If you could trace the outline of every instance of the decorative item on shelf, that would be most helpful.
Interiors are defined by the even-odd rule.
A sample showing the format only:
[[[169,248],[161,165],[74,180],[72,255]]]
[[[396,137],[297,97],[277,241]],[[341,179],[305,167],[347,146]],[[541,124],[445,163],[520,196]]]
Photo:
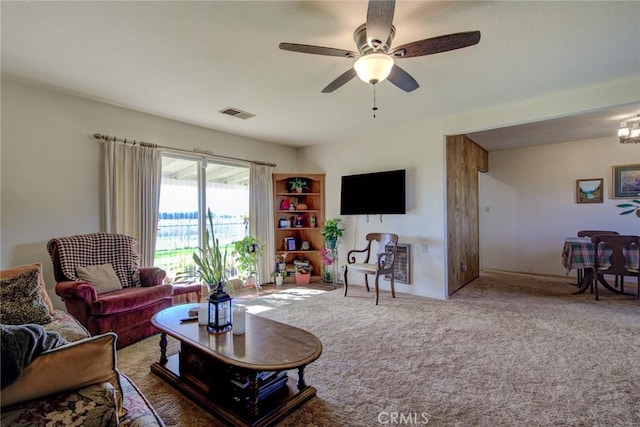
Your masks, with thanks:
[[[307,204],[303,203],[298,203],[296,207],[296,210],[300,211],[304,210],[307,210],[308,208]]]
[[[295,205],[292,203],[291,202],[289,209],[289,211],[295,211]]]
[[[316,219],[316,215],[314,214],[313,213],[310,217],[310,227],[315,228],[317,224]]]
[[[273,278],[274,277],[276,287],[277,286],[281,286],[283,283],[284,278],[287,276],[286,265],[285,266],[285,267],[279,270],[274,271],[272,274]]]
[[[295,267],[295,276],[296,284],[299,285],[308,285],[310,282],[310,278],[311,274],[310,271],[303,268]]]
[[[301,178],[297,177],[289,181],[291,191],[294,191],[298,193],[302,193],[303,189],[308,188],[308,186],[307,181]]]
[[[296,249],[296,241],[294,237],[285,237],[285,250],[290,251],[295,251]]]
[[[280,218],[279,223],[279,228],[290,228],[291,226],[291,221],[285,218]]]
[[[310,261],[305,259],[301,259],[303,260],[295,260],[293,261],[294,265],[294,267],[298,269],[302,269],[306,270],[310,269]]]
[[[298,228],[302,228],[303,226],[303,219],[304,219],[302,215],[296,215],[294,222],[294,227]]]
[[[274,278],[276,286],[281,286],[285,277],[287,276],[287,271],[286,260],[288,256],[287,251],[282,253],[276,253],[275,257],[276,259],[275,267],[275,271],[271,273]]]
[[[217,333],[225,331],[232,327],[232,309],[231,304],[232,298],[224,291],[224,287],[221,283],[216,289],[208,298],[209,306],[208,324],[207,327],[209,332]]]
[[[286,198],[282,200],[280,204],[280,208],[278,209],[285,211],[290,209],[291,204],[289,199],[287,198]]]
[[[310,243],[307,241],[303,241],[301,244],[301,250],[306,251],[310,250]]]
[[[334,249],[336,247],[338,238],[342,238],[344,230],[338,227],[338,224],[342,221],[340,218],[326,219],[325,222],[324,227],[321,233],[325,240],[326,247],[330,249]]]
[[[283,252],[275,255],[276,261],[275,271],[277,272],[281,272],[286,271],[286,261],[288,256],[288,252]]]

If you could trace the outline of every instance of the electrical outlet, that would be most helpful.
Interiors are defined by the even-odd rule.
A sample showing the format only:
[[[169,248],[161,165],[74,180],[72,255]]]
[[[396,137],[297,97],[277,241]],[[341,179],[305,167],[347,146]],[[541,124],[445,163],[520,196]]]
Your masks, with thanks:
[[[422,243],[424,244],[421,244],[420,249],[422,254],[427,254],[428,252],[428,245],[426,243]]]

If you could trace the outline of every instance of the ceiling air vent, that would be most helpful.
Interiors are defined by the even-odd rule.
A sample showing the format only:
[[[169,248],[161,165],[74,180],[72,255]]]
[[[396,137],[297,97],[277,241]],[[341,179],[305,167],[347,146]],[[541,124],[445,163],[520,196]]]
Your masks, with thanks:
[[[225,115],[229,115],[234,117],[237,118],[245,120],[256,116],[255,115],[232,107],[228,107],[219,111],[221,113]]]

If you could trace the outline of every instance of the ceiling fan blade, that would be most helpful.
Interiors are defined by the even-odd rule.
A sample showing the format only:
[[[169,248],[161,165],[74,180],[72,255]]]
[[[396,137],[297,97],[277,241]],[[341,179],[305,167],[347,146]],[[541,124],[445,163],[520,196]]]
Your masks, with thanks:
[[[481,36],[480,31],[465,32],[450,34],[417,41],[394,48],[391,55],[397,58],[407,58],[434,54],[462,48],[474,45],[479,43]]]
[[[403,69],[396,65],[394,65],[388,77],[389,81],[401,89],[407,92],[411,92],[419,87],[419,85],[415,79]]]
[[[368,6],[366,28],[367,42],[372,49],[384,48],[392,28],[395,5],[395,0],[370,0]]]
[[[341,75],[324,88],[321,92],[324,93],[330,93],[334,91],[342,86],[348,82],[356,76],[356,72],[353,68],[349,68],[346,72]]]
[[[311,45],[288,43],[279,43],[279,49],[302,53],[330,56],[353,58],[360,56],[355,52],[341,49],[317,46]]]

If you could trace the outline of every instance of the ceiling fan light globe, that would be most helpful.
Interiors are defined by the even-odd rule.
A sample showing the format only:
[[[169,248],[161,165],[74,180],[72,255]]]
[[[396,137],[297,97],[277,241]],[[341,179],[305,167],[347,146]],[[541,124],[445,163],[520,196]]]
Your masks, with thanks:
[[[354,63],[354,68],[359,78],[364,82],[374,84],[385,80],[389,75],[394,65],[394,60],[390,55],[379,53],[372,53],[361,57]]]

